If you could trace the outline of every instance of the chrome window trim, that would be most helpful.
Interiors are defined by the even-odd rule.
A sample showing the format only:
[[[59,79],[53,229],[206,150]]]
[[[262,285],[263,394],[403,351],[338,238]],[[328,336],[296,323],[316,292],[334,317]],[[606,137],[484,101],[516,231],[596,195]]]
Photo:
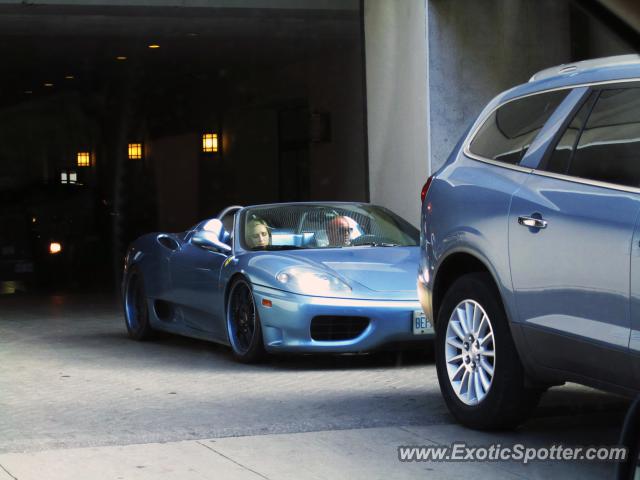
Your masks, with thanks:
[[[529,93],[509,99],[497,105],[483,116],[481,121],[477,122],[474,128],[467,137],[464,143],[463,153],[468,157],[483,162],[518,170],[523,167],[516,165],[510,164],[491,159],[472,153],[469,148],[478,132],[492,114],[498,109],[511,102],[533,96],[556,91],[567,90],[571,90],[582,87],[589,87],[622,83],[629,83],[640,82],[640,77],[592,82],[556,87]],[[533,169],[527,168],[523,170],[531,171]]]
[[[532,174],[565,181],[592,186],[631,193],[640,194],[640,187],[635,187],[600,181],[583,178],[574,176],[559,174],[537,169],[532,169]]]
[[[528,167],[524,167],[517,165],[508,163],[486,158],[479,156],[467,151],[463,151],[465,156],[474,160],[489,164],[500,167],[517,171],[527,173],[532,173],[533,169]]]

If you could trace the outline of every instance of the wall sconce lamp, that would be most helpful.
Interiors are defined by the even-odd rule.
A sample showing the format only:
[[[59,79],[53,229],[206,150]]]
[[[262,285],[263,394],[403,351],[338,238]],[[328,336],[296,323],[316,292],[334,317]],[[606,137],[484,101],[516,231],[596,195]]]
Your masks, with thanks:
[[[214,153],[218,152],[219,145],[218,140],[218,133],[204,133],[202,136],[202,149],[203,153]]]
[[[90,154],[89,152],[78,152],[77,155],[77,166],[80,167],[88,167],[91,165]]]
[[[143,158],[143,148],[141,143],[132,143],[128,144],[128,158],[132,160],[139,160]]]

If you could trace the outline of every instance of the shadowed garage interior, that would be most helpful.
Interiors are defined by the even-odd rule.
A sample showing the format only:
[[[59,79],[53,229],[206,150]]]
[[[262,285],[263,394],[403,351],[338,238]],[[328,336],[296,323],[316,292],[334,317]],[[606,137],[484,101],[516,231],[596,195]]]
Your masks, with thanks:
[[[0,99],[0,186],[4,267],[33,283],[81,286],[97,281],[112,282],[127,242],[148,230],[181,231],[228,205],[324,199],[368,200],[364,124],[363,59],[359,2],[346,2],[339,10],[314,9],[311,1],[303,9],[291,9],[46,6],[25,5],[0,7],[0,49],[4,70]],[[60,244],[60,253],[50,253],[53,243]]]
[[[118,284],[124,250],[130,241],[146,231],[181,231],[233,204],[315,200],[369,201],[386,206],[416,225],[419,217],[419,192],[430,171],[439,168],[480,107],[502,89],[527,80],[533,72],[553,64],[635,51],[635,31],[624,22],[632,16],[617,13],[623,2],[498,0],[484,6],[472,1],[387,2],[382,0],[182,0],[139,0],[106,2],[102,0],[45,0],[28,3],[0,0],[0,54],[4,64],[0,81],[0,274],[1,292],[9,293],[38,285],[73,291],[94,285],[111,290]]]

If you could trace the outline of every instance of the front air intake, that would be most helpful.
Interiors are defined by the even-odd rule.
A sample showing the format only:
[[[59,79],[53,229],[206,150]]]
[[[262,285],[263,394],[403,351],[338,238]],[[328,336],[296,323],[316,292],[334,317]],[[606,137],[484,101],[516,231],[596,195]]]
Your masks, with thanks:
[[[365,317],[349,316],[317,316],[312,319],[310,331],[312,339],[318,341],[333,341],[350,340],[356,338],[362,334],[370,323],[369,319]]]

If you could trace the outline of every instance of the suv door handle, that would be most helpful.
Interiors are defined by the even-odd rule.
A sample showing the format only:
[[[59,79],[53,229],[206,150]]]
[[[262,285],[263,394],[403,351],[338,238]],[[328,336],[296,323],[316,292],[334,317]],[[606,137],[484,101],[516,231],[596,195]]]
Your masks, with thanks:
[[[518,219],[518,223],[523,226],[531,228],[543,229],[547,227],[547,221],[537,218],[532,217],[520,216]]]

